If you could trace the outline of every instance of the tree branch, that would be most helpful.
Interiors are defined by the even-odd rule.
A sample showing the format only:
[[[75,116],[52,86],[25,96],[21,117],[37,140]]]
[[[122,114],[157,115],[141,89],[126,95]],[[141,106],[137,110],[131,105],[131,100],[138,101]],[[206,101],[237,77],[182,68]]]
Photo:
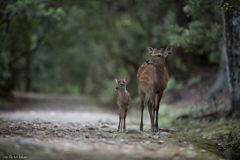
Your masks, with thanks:
[[[29,53],[31,54],[35,53],[44,39],[46,35],[46,30],[48,29],[44,29],[44,32],[42,36],[38,39],[35,47],[31,50],[28,49],[30,48],[26,49],[28,50],[22,53],[18,56],[17,56],[10,61],[10,64],[14,63],[24,56]]]

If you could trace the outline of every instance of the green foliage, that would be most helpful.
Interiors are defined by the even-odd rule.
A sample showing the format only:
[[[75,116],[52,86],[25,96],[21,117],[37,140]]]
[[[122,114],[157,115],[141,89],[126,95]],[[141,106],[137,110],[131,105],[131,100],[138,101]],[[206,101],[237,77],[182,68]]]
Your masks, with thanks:
[[[1,6],[0,15],[1,19],[0,32],[1,45],[0,54],[0,87],[3,92],[1,92],[0,97],[4,97],[4,95],[8,95],[11,90],[18,87],[18,84],[21,85],[21,76],[19,72],[25,69],[24,63],[23,59],[27,57],[27,56],[31,59],[33,53],[35,53],[38,48],[43,41],[49,29],[51,24],[58,22],[65,14],[61,7],[56,8],[50,7],[48,3],[42,1],[20,0],[14,1],[7,1],[1,2]],[[32,61],[28,61],[29,65],[31,65],[30,62]]]
[[[240,139],[236,140],[233,144],[233,147],[232,147],[235,152],[239,152],[240,148],[239,150],[240,146]]]
[[[164,92],[165,93],[169,92],[167,91],[175,90],[179,90],[183,88],[183,84],[179,82],[178,82],[173,78],[169,78],[167,87]]]
[[[237,9],[240,5],[240,1],[238,0],[226,0],[228,1],[224,1],[220,3],[220,5],[224,10],[227,14],[228,14],[237,10]]]
[[[1,51],[0,58],[0,78],[3,79],[7,79],[11,77],[11,76],[8,65],[9,58],[9,54],[5,53],[7,52]]]
[[[194,77],[188,81],[187,86],[188,87],[189,87],[195,84],[199,84],[201,80],[201,77]]]
[[[203,56],[208,57],[205,64],[216,64],[218,61],[219,51],[218,47],[222,33],[220,6],[212,0],[207,2],[195,0],[188,0],[185,7],[179,9],[178,3],[172,0],[170,1],[154,0],[147,3],[144,1],[112,1],[100,2],[96,0],[82,1],[68,1],[64,0],[57,2],[52,0],[46,1],[16,0],[11,1],[5,1],[1,7],[0,13],[2,18],[0,28],[1,49],[0,58],[0,72],[1,80],[5,82],[11,82],[10,90],[14,89],[25,90],[29,79],[31,83],[30,91],[40,92],[84,94],[89,94],[98,98],[104,101],[109,101],[115,98],[115,89],[114,78],[122,79],[128,76],[130,80],[127,88],[132,97],[138,96],[136,74],[138,69],[145,60],[149,57],[147,46],[159,48],[166,47],[172,45],[174,49],[181,46],[185,49],[187,58],[179,53],[174,53],[167,58],[167,65],[172,66],[171,77],[176,73],[181,72],[188,74],[189,70],[189,66],[184,60],[192,56],[193,63],[197,63]],[[181,27],[176,25],[178,17],[177,11],[183,9],[192,20]],[[167,90],[183,87],[173,79],[170,80]]]
[[[188,27],[180,27],[177,25],[171,26],[172,34],[167,37],[171,41],[171,45],[178,46],[182,46],[185,50],[185,51],[195,55],[204,56],[208,57],[210,63],[217,63],[219,58],[219,52],[222,41],[221,42],[223,30],[222,29],[221,10],[219,5],[217,1],[213,0],[208,1],[200,0],[187,0],[186,5],[183,9],[187,16],[192,18],[191,22],[188,23]]]

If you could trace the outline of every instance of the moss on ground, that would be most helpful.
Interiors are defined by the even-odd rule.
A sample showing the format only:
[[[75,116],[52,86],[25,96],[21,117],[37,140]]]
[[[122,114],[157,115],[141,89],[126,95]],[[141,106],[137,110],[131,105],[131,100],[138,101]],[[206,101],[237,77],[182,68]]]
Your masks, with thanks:
[[[181,142],[181,140],[183,140],[211,152],[217,154],[218,156],[222,156],[222,154],[226,149],[231,148],[239,155],[240,153],[240,127],[239,129],[240,120],[224,120],[212,122],[206,122],[208,121],[202,122],[203,121],[187,118],[189,119],[178,120],[177,123],[172,123],[168,126],[179,132],[175,132],[175,134]]]
[[[206,150],[217,155],[217,156],[222,157],[222,154],[226,149],[231,148],[240,156],[240,127],[239,129],[240,120],[226,120],[223,113],[226,113],[226,107],[221,110],[217,110],[217,102],[215,106],[211,106],[210,104],[203,106],[195,106],[191,108],[185,109],[178,115],[169,114],[169,108],[172,106],[163,105],[159,114],[159,127],[166,129],[174,130],[176,132],[172,132],[172,137],[168,137],[168,142],[170,142],[170,138],[174,139],[174,143],[178,142],[182,145],[184,145],[182,142],[193,144],[193,145]],[[138,126],[140,122],[139,116],[141,111],[135,110],[134,113],[134,120],[132,120],[133,124]],[[144,124],[146,128],[150,128],[150,124]],[[148,130],[149,134],[151,134],[150,130]],[[146,116],[145,119],[149,119]]]
[[[221,153],[211,141],[205,138],[202,138],[198,136],[182,133],[178,132],[174,132],[173,134],[175,139],[176,139],[180,142],[184,141],[185,142],[192,144],[200,148],[200,149],[204,149],[217,155],[221,157],[222,155]]]

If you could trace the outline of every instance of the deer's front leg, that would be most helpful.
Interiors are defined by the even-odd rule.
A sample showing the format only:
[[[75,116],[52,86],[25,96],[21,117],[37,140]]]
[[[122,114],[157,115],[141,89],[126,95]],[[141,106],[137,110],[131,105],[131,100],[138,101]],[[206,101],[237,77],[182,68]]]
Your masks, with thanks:
[[[163,94],[162,93],[157,95],[157,99],[156,112],[156,116],[155,129],[154,128],[155,132],[158,132],[159,131],[158,124],[158,115],[160,102]]]
[[[150,120],[150,121],[152,125],[152,105],[150,100],[149,98],[147,105],[148,103],[148,108]]]
[[[118,131],[117,129],[118,133],[120,131],[120,127],[121,117],[121,111],[119,106],[118,105],[119,113],[119,120]]]
[[[152,106],[152,111],[153,113],[151,123],[151,132],[154,132],[154,126],[155,112],[156,109],[154,108],[156,107],[155,102],[155,96],[152,92],[152,94],[150,94],[150,98]]]
[[[121,119],[121,115],[119,113],[119,121],[118,130],[117,130],[119,133],[120,129],[120,125]]]

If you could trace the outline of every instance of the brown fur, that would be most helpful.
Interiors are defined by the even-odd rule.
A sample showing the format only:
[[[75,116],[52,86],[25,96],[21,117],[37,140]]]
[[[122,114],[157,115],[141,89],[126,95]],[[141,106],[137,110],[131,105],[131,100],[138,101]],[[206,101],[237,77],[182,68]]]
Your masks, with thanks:
[[[151,131],[153,132],[157,132],[158,130],[158,114],[159,106],[163,93],[167,86],[168,80],[168,74],[167,70],[165,66],[165,57],[172,52],[172,47],[168,47],[164,52],[164,49],[159,50],[148,47],[149,51],[151,55],[151,57],[139,68],[137,76],[138,84],[138,88],[139,94],[141,101],[141,117],[140,130],[143,130],[143,114],[145,97],[147,93],[151,96],[148,102],[148,108],[150,116],[151,124]],[[154,124],[154,120],[155,114],[156,112],[156,121]],[[157,98],[157,104],[155,104],[155,98]]]
[[[127,111],[128,111],[131,99],[129,92],[126,89],[126,84],[128,80],[128,78],[125,78],[125,80],[119,80],[115,79],[116,83],[116,89],[118,90],[117,97],[117,103],[119,111],[119,120],[118,131],[125,131],[126,129],[126,123],[125,125]]]

